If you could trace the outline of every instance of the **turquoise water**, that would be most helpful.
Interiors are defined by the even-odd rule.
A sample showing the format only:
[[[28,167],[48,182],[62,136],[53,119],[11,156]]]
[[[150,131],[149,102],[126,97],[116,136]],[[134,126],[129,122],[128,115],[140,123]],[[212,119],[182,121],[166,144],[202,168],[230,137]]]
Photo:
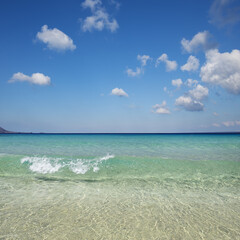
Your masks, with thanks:
[[[0,239],[240,239],[240,134],[190,134],[152,135],[145,134],[85,135],[25,135],[0,135]]]

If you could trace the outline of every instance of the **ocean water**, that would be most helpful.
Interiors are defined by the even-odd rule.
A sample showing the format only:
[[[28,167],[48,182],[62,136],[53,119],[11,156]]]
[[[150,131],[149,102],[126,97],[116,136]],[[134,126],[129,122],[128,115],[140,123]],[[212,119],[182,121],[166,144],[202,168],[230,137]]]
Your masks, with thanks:
[[[76,135],[56,135],[14,134],[12,135],[0,135],[0,239],[36,239],[125,240],[130,239],[134,240],[187,239],[240,239],[240,134],[190,134],[150,135],[146,134]]]

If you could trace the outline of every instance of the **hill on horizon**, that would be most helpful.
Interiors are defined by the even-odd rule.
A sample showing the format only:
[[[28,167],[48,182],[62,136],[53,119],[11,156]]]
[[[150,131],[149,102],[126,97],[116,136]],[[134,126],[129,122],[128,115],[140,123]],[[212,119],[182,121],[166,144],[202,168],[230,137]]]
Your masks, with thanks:
[[[11,131],[5,130],[4,128],[0,127],[0,133],[14,133]]]

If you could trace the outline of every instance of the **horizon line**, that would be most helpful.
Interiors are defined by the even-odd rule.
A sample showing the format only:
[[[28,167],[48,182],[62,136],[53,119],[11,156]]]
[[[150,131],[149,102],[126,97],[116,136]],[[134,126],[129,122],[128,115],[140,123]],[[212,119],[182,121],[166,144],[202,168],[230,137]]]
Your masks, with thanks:
[[[95,132],[97,133],[87,132],[6,132],[0,133],[1,134],[25,134],[46,135],[120,135],[122,134],[129,135],[133,134],[138,135],[153,135],[175,134],[240,134],[240,131],[220,131],[218,132],[122,132],[124,133],[118,132]]]

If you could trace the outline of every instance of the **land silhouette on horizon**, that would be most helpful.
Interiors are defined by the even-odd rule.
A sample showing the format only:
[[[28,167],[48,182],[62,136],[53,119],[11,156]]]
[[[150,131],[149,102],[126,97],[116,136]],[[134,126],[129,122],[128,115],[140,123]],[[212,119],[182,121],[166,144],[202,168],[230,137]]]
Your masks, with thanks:
[[[5,128],[0,127],[0,133],[16,133],[11,131],[10,131],[3,129]]]

